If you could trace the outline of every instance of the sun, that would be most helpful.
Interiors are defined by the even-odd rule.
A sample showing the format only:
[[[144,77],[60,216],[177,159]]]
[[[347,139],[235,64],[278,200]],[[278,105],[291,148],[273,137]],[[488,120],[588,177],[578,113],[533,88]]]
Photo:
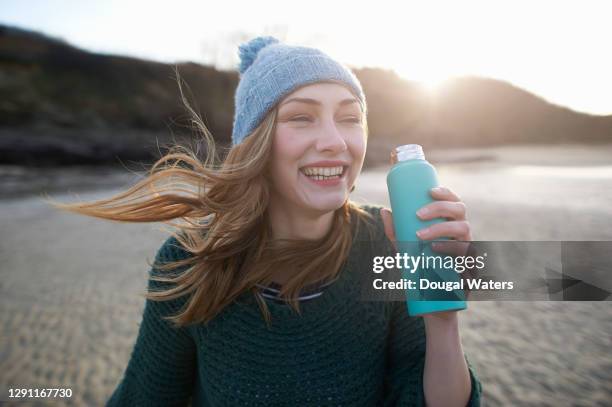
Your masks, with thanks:
[[[422,88],[425,93],[429,95],[434,96],[438,94],[447,82],[453,75],[438,68],[432,67],[418,67],[418,70],[414,66],[403,70],[401,66],[395,69],[398,75],[403,79],[414,83],[421,88]]]
[[[430,78],[415,80],[428,94],[434,95],[438,94],[443,86],[446,82],[447,78],[441,78],[435,77],[437,78]]]

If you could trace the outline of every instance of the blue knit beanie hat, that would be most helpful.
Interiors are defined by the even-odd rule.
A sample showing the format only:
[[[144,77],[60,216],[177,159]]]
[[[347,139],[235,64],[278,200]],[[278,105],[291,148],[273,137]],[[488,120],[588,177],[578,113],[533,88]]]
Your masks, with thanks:
[[[233,146],[241,143],[261,122],[269,111],[284,97],[303,85],[324,81],[338,81],[348,86],[359,100],[364,112],[366,111],[366,101],[360,82],[352,72],[346,67],[318,49],[300,46],[292,46],[282,43],[276,38],[269,36],[255,38],[239,46],[240,60],[239,70],[240,80],[235,95],[235,109],[232,136]]]

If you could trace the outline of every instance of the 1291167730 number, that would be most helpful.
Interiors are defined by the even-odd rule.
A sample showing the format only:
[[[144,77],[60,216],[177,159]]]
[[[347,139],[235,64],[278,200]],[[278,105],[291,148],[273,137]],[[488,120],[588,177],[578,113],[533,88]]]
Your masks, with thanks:
[[[8,388],[8,399],[33,398],[72,398],[72,389],[68,388]]]

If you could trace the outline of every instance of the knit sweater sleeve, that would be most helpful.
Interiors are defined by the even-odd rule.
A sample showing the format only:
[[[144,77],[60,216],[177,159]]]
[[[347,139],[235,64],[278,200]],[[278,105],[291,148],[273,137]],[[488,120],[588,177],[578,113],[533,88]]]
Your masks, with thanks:
[[[153,301],[146,298],[142,319],[137,336],[124,376],[107,403],[107,407],[124,406],[187,406],[192,393],[196,374],[196,347],[194,341],[187,328],[174,328],[169,322],[160,317],[175,314],[180,308],[180,298],[172,301]],[[157,252],[156,261],[162,263],[179,259],[182,253],[177,240],[170,236]],[[158,290],[167,287],[170,283],[154,281],[150,277],[159,273],[155,266],[149,270],[148,290]]]
[[[399,302],[394,302],[390,303],[391,309],[391,323],[387,358],[388,362],[387,373],[385,379],[385,406],[425,406],[425,399],[423,385],[423,377],[425,362],[426,338],[423,317],[412,317],[408,315],[405,303]],[[471,383],[471,392],[467,407],[480,406],[481,384],[466,354],[464,354],[468,367]]]

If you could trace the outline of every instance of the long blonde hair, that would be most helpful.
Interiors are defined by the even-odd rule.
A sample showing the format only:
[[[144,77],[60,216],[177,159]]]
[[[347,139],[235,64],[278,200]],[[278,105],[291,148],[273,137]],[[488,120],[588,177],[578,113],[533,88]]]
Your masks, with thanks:
[[[330,281],[337,276],[348,256],[354,235],[363,221],[370,227],[373,219],[370,214],[348,199],[334,213],[333,224],[328,234],[319,240],[272,240],[267,210],[270,195],[267,173],[277,114],[276,108],[272,109],[259,126],[241,143],[230,148],[223,160],[218,158],[213,138],[200,117],[187,101],[178,76],[179,91],[193,126],[204,142],[206,155],[203,161],[193,149],[175,142],[163,156],[152,165],[147,176],[125,191],[109,198],[86,203],[63,204],[50,202],[57,208],[99,218],[125,222],[162,222],[179,229],[178,233],[170,232],[190,255],[185,259],[153,266],[162,272],[185,266],[185,271],[167,276],[151,276],[152,280],[171,283],[174,287],[161,291],[148,291],[144,297],[156,301],[166,301],[189,295],[185,305],[179,313],[167,319],[177,326],[210,321],[225,307],[247,290],[255,295],[265,321],[270,324],[270,312],[256,284],[271,284],[275,270],[295,270],[291,277],[282,287],[280,294],[299,314],[298,294],[306,285]],[[182,219],[184,223],[173,223],[177,219]],[[365,132],[367,137],[367,125],[364,117]]]

